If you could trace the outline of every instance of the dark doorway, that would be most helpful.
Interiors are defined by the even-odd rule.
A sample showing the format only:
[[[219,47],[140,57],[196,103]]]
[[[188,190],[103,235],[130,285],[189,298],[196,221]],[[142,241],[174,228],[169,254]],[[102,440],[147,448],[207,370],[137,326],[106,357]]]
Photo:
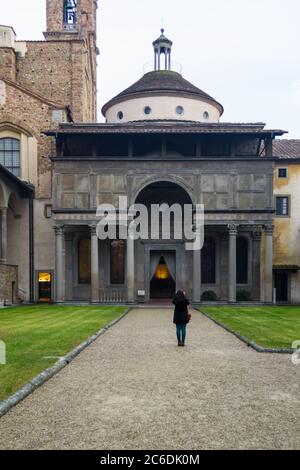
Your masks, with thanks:
[[[160,254],[157,252],[151,252],[151,257],[150,267],[151,271],[150,278],[151,276],[150,285],[150,299],[169,299],[173,297],[175,293],[176,288],[175,275],[175,252],[170,252],[166,255]]]
[[[275,277],[276,298],[277,303],[278,302],[288,302],[289,300],[289,288],[288,290],[289,282],[289,274],[287,273],[281,272],[277,272],[274,277]]]
[[[41,272],[38,276],[38,301],[47,303],[51,302],[52,292],[51,293],[52,283],[52,278],[51,273],[47,273]]]
[[[15,302],[15,282],[12,282],[12,295],[11,293],[12,299],[12,304],[16,303]]]

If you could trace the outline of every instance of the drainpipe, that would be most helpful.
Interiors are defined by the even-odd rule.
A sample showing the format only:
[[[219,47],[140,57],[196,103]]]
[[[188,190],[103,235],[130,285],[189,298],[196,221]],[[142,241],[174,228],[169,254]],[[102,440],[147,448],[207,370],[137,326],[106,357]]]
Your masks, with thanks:
[[[34,304],[34,215],[33,204],[34,198],[33,194],[30,195],[29,204],[29,268],[30,290],[30,302]]]

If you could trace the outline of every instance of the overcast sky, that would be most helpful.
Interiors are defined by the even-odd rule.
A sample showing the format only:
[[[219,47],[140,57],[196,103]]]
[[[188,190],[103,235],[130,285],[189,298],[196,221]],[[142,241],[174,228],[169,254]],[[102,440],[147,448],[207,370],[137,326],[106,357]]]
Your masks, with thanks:
[[[152,41],[159,36],[161,27],[165,26],[165,33],[173,42],[173,59],[182,64],[184,77],[222,103],[226,111],[221,120],[235,122],[266,122],[268,127],[288,129],[290,138],[300,138],[300,0],[126,0],[100,0],[98,12],[98,46],[101,52],[98,60],[99,120],[103,120],[100,110],[104,103],[142,76],[144,64],[153,60]],[[8,24],[14,27],[19,40],[43,38],[42,33],[45,29],[45,10],[46,0],[0,0],[0,24]]]

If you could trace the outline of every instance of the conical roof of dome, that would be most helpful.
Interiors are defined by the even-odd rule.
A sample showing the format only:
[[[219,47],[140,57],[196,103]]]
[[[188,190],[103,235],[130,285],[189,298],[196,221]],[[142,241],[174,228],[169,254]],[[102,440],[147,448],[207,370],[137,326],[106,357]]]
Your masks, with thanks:
[[[182,75],[176,72],[168,70],[156,70],[158,71],[153,71],[146,74],[139,80],[129,87],[117,95],[104,105],[101,112],[105,115],[108,108],[117,103],[125,101],[127,97],[129,99],[143,96],[166,95],[187,96],[202,100],[213,104],[219,108],[221,114],[223,114],[223,106],[212,97],[182,77]]]

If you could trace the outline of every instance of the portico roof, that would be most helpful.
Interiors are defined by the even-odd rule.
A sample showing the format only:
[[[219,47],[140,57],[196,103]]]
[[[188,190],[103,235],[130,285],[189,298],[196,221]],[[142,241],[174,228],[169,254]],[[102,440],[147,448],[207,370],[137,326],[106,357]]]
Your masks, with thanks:
[[[188,121],[139,121],[120,124],[110,124],[104,123],[100,124],[72,123],[62,123],[57,130],[50,130],[45,132],[46,135],[53,136],[72,134],[163,134],[215,134],[242,134],[255,135],[264,137],[269,136],[273,137],[277,136],[281,136],[288,131],[277,129],[266,129],[264,123],[199,123]]]

